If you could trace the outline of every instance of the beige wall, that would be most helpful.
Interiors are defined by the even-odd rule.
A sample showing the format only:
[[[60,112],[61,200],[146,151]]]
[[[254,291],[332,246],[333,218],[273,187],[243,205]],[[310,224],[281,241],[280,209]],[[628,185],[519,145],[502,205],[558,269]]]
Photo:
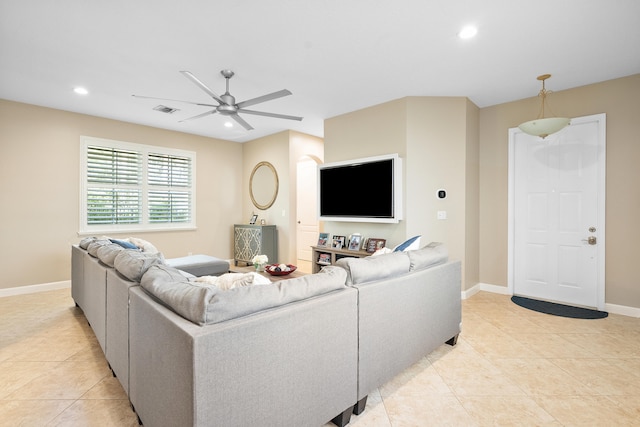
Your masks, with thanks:
[[[288,131],[243,144],[205,138],[88,116],[0,100],[0,221],[3,244],[0,250],[0,288],[69,280],[69,245],[78,241],[79,159],[79,136],[86,135],[153,145],[177,147],[197,151],[197,232],[150,233],[140,236],[156,243],[169,258],[199,252],[232,258],[232,224],[246,222],[254,211],[279,228],[281,258],[294,259],[295,234],[295,162],[303,153],[321,157],[322,139]],[[432,98],[414,97],[401,99],[329,119],[325,123],[324,158],[329,162],[398,152],[405,162],[405,220],[398,224],[326,223],[320,225],[331,234],[350,234],[357,231],[368,237],[386,238],[391,246],[414,234],[423,234],[425,241],[439,240],[450,243],[451,256],[465,262],[463,290],[478,282],[507,287],[508,129],[538,114],[538,97],[480,109],[464,98]],[[555,114],[572,117],[607,113],[606,303],[640,308],[640,293],[635,272],[636,242],[640,240],[640,232],[635,225],[640,207],[640,195],[634,184],[640,181],[640,101],[640,74],[556,93],[548,99]],[[270,160],[277,168],[281,185],[275,205],[267,211],[259,211],[252,206],[248,193],[249,174],[257,161]],[[371,182],[364,180],[340,192],[360,191]],[[434,192],[441,187],[448,190],[447,200],[437,200]],[[447,210],[449,220],[436,221],[436,211]]]
[[[323,156],[323,139],[292,131],[286,131],[254,140],[243,144],[243,183],[242,187],[243,215],[242,223],[248,223],[251,215],[256,214],[268,224],[277,226],[278,240],[278,262],[295,263],[296,253],[296,162],[305,155],[321,160]],[[265,210],[260,210],[253,205],[249,194],[249,182],[251,173],[256,164],[263,161],[270,162],[276,169],[279,179],[279,186],[277,198],[272,206]]]
[[[601,113],[607,114],[606,232],[606,303],[640,308],[640,289],[638,282],[636,266],[638,250],[637,243],[640,239],[640,229],[636,226],[640,208],[640,192],[636,189],[640,178],[640,73],[628,77],[554,93],[547,99],[553,111],[558,116],[578,117]],[[533,118],[538,114],[539,100],[535,97],[482,109],[480,110],[480,282],[507,287],[508,203],[508,129]]]
[[[324,222],[324,230],[332,234],[350,234],[358,231],[366,237],[387,238],[387,245],[391,247],[414,235],[421,235],[423,243],[438,241],[447,243],[451,258],[463,261],[463,290],[477,284],[478,270],[477,236],[478,210],[477,158],[478,154],[478,109],[464,97],[408,97],[329,119],[325,123],[325,158],[328,162],[393,153],[397,153],[404,159],[404,220],[397,224],[384,224]],[[364,178],[361,182],[350,183],[351,187],[340,188],[347,198],[349,191],[367,191],[365,187],[375,185],[375,178]],[[437,198],[437,189],[447,189],[447,198],[442,200]],[[437,220],[437,211],[447,211],[447,220]],[[467,267],[466,257],[472,260]]]
[[[3,240],[0,249],[0,289],[70,280],[70,245],[79,242],[79,174],[80,136],[84,135],[150,145],[180,148],[197,152],[197,204],[196,208],[197,230],[156,233],[136,233],[138,237],[151,241],[168,257],[186,256],[189,252],[209,254],[227,259],[232,257],[232,223],[243,220],[241,199],[242,167],[242,144],[218,140],[24,104],[0,100],[0,194],[2,201],[0,212],[0,234]]]
[[[325,120],[325,163],[396,153],[406,162],[406,100],[400,99],[346,114]],[[360,233],[366,238],[382,238],[387,239],[387,245],[394,245],[403,241],[406,237],[406,221],[402,221],[396,224],[381,224],[325,221],[320,223],[320,230],[335,235],[342,235],[347,236],[354,233]],[[363,177],[360,182],[346,183],[340,189],[336,189],[336,196],[347,199],[350,191],[370,191],[369,187],[375,187],[375,180],[371,177]],[[406,200],[407,189],[405,185],[403,198]],[[403,172],[406,180],[406,163]]]
[[[466,189],[465,200],[465,253],[464,258],[466,265],[465,265],[463,289],[468,290],[479,282],[479,263],[480,247],[479,243],[480,219],[479,209],[480,197],[480,191],[479,172],[480,168],[479,159],[480,152],[479,139],[479,127],[480,117],[479,115],[480,109],[468,99],[466,105],[467,118],[466,122],[467,126],[466,131],[465,185]]]

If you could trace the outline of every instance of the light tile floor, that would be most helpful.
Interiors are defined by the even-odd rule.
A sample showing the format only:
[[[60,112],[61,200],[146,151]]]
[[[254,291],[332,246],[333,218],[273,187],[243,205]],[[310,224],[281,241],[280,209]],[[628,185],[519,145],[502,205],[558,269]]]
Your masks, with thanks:
[[[463,331],[455,348],[445,344],[370,395],[365,413],[351,419],[351,427],[452,426],[640,426],[640,319],[614,315],[602,320],[578,320],[550,316],[526,310],[513,304],[507,296],[480,292],[463,303]],[[137,419],[122,388],[110,372],[101,350],[81,311],[75,306],[67,289],[40,293],[0,298],[0,426],[136,426]]]

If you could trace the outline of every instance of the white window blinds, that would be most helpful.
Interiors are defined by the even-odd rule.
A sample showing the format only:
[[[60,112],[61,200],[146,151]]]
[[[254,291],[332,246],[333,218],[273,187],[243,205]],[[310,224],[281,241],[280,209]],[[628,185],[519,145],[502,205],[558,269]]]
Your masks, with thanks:
[[[86,208],[87,216],[87,225],[108,224],[137,224],[141,222],[142,200],[142,192],[139,188],[141,184],[142,160],[140,152],[89,145],[86,150],[87,166],[86,176],[87,182]]]
[[[89,233],[127,231],[146,231],[172,229],[195,229],[195,205],[194,201],[195,185],[193,178],[195,171],[195,153],[182,150],[170,149],[88,137],[81,137],[82,176],[80,233]]]
[[[148,181],[150,189],[148,194],[149,208],[149,222],[154,223],[184,223],[190,220],[191,193],[188,191],[191,185],[191,159],[187,157],[170,156],[157,153],[150,153],[148,164]]]

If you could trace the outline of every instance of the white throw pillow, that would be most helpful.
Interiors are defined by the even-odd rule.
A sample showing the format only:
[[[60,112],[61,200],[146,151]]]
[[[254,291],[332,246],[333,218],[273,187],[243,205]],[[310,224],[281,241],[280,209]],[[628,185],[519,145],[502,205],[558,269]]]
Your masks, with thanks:
[[[135,245],[142,250],[142,252],[148,253],[150,254],[154,254],[159,252],[157,248],[154,245],[147,241],[142,239],[133,237],[129,237],[127,240],[131,243]]]

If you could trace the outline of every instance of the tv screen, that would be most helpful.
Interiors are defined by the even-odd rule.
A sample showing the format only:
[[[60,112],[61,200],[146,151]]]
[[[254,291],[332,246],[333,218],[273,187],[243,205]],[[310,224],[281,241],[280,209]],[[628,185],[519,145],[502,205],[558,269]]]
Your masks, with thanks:
[[[397,188],[400,159],[395,155],[328,164],[319,166],[319,213],[322,220],[377,222],[397,222],[399,210]]]

